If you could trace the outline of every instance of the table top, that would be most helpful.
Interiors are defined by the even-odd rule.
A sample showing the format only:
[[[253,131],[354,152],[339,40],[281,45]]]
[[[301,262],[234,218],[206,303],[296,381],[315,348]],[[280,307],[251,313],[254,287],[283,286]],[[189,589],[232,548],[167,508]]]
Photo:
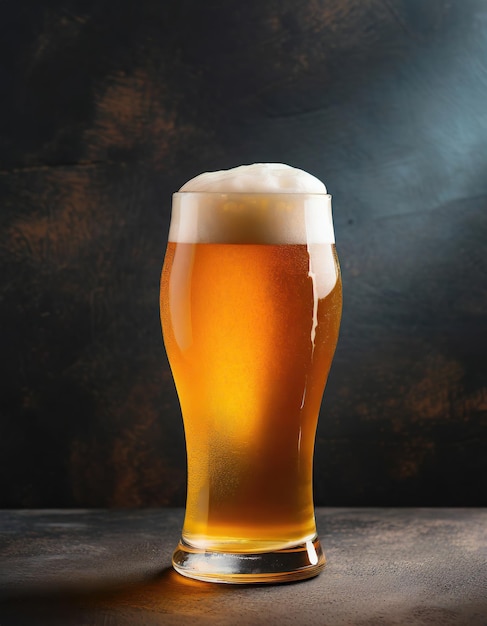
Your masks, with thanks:
[[[183,517],[182,509],[138,510],[90,510],[0,511],[0,626],[26,626],[42,624],[125,626],[152,625],[273,625],[351,625],[372,626],[376,624],[453,625],[485,626],[487,622],[487,509],[397,509],[319,508],[316,512],[318,530],[327,558],[327,566],[318,577],[306,581],[281,585],[226,585],[193,581],[176,574],[171,567],[171,553],[179,538]]]

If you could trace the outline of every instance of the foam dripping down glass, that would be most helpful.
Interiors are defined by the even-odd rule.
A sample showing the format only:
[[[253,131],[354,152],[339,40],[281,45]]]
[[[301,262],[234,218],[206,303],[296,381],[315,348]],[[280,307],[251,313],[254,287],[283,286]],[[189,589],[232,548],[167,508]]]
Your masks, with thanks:
[[[186,577],[215,582],[242,583],[274,583],[308,578],[318,574],[326,562],[316,531],[312,487],[313,451],[320,404],[338,338],[342,299],[340,272],[335,249],[330,196],[320,181],[304,171],[279,164],[257,164],[195,177],[174,194],[169,240],[161,278],[161,318],[165,345],[182,409],[186,441],[188,469],[187,503],[182,537],[173,557],[173,567]]]

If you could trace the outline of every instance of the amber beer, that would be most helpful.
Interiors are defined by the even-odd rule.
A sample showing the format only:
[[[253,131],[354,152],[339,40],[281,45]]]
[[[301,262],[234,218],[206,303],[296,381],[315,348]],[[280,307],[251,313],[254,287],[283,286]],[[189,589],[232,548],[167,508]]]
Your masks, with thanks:
[[[164,340],[182,409],[188,458],[188,492],[182,540],[174,560],[175,568],[186,576],[235,582],[275,581],[307,577],[316,574],[325,562],[316,535],[312,489],[312,468],[314,441],[321,400],[337,341],[341,312],[341,280],[332,236],[329,195],[304,201],[303,194],[252,194],[175,193],[171,230],[161,280],[161,312]],[[286,558],[292,571],[280,571]]]

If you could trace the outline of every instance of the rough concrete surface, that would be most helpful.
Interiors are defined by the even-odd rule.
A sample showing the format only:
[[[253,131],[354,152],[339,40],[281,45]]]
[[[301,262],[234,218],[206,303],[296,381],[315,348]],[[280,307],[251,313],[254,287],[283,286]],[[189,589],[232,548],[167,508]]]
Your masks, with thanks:
[[[236,586],[197,582],[179,576],[170,567],[171,553],[178,539],[183,517],[182,509],[137,511],[5,511],[0,514],[0,622],[1,626],[72,625],[83,624],[111,626],[168,625],[214,626],[295,625],[345,626],[406,625],[410,626],[453,625],[485,626],[487,622],[487,511],[480,509],[317,509],[318,529],[328,560],[325,570],[316,578],[304,582],[272,586]]]

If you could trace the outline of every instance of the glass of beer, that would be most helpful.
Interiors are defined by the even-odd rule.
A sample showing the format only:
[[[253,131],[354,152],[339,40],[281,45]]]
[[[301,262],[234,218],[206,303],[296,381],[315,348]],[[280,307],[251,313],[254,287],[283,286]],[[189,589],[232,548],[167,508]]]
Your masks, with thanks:
[[[162,273],[160,302],[163,336],[182,411],[186,441],[188,476],[186,509],[182,537],[172,559],[175,570],[188,577],[207,581],[237,583],[273,583],[308,578],[318,574],[326,562],[316,531],[312,487],[313,453],[319,409],[338,337],[342,300],[340,272],[335,249],[330,196],[321,182],[305,172],[279,164],[258,164],[197,177],[174,194],[168,245]]]

